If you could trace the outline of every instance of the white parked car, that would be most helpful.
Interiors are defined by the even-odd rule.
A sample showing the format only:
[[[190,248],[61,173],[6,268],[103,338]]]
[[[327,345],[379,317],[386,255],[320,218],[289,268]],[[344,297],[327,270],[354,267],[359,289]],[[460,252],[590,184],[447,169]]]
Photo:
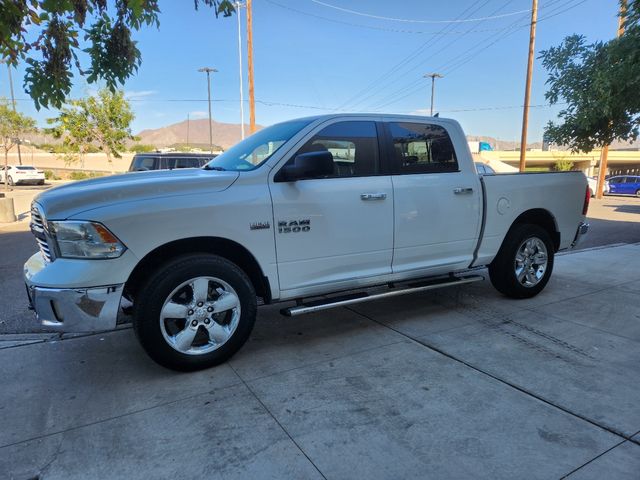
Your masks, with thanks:
[[[69,184],[40,193],[32,205],[31,228],[41,249],[26,262],[24,272],[31,303],[44,326],[64,333],[114,329],[122,296],[133,302],[133,329],[146,352],[161,365],[182,370],[205,368],[227,360],[245,343],[255,323],[257,304],[296,300],[282,309],[284,315],[296,315],[376,299],[483,280],[476,270],[487,267],[494,287],[511,298],[529,298],[541,292],[552,274],[555,251],[571,248],[588,229],[585,219],[589,201],[589,188],[582,172],[488,175],[478,175],[460,124],[449,119],[388,115],[329,115],[289,121],[265,128],[216,157],[203,168],[118,175]]]
[[[5,183],[5,177],[6,177],[9,185],[28,184],[34,184],[43,185],[45,182],[45,176],[43,172],[32,166],[24,165],[10,165],[6,168],[3,166],[0,167],[0,179],[2,183]]]

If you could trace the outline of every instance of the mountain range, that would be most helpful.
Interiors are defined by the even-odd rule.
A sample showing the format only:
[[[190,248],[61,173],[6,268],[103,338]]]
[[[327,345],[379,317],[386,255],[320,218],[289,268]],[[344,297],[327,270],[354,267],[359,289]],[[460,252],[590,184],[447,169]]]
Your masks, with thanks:
[[[155,129],[147,129],[143,130],[136,135],[140,138],[139,143],[153,145],[157,147],[165,147],[177,144],[188,144],[209,145],[209,124],[208,119],[188,120]],[[212,121],[212,134],[213,144],[221,147],[225,150],[241,140],[241,124],[224,123]],[[245,124],[245,134],[249,135],[249,126]],[[256,125],[257,130],[264,127]]]

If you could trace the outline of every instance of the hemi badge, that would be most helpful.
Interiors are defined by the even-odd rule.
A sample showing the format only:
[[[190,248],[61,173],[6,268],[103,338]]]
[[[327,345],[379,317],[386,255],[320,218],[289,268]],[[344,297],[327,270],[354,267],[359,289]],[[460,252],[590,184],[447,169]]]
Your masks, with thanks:
[[[270,227],[270,223],[268,222],[255,222],[250,224],[250,230],[254,230],[269,229]]]

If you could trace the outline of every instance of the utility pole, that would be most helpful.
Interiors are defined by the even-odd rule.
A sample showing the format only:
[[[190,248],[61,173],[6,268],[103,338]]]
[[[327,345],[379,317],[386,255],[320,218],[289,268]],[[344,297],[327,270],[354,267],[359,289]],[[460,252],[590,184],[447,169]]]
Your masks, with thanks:
[[[10,93],[12,103],[12,107],[14,112],[16,111],[16,101],[15,101],[13,85],[12,78],[11,66],[7,61],[8,81],[9,81]],[[16,143],[17,149],[18,154],[19,164],[22,165],[21,153],[20,142],[20,138],[18,138]]]
[[[604,187],[608,162],[609,145],[605,145],[601,152],[597,186],[596,199],[602,199],[603,197]],[[620,8],[618,20],[617,36],[618,38],[623,35],[625,27],[625,18],[627,11],[627,0],[622,0],[620,4]]]
[[[531,85],[535,48],[535,41],[537,20],[538,4],[538,0],[533,0],[530,31],[530,35],[528,59],[524,103],[522,129],[520,148],[520,157],[519,168],[520,172],[524,172],[526,168],[526,152],[529,110],[530,101]]]
[[[238,1],[235,4],[237,17],[238,31],[238,42],[239,76],[240,109],[241,123],[241,139],[245,139],[244,112],[243,84],[242,52],[241,22],[241,11],[240,9],[245,5]]]
[[[212,124],[211,101],[211,89],[210,74],[218,71],[216,69],[207,67],[203,67],[198,70],[199,72],[203,72],[207,74],[208,97],[208,106],[209,128],[209,139],[210,153],[213,153],[212,130]]]
[[[250,120],[250,132],[252,135],[255,131],[255,103],[254,80],[253,49],[252,20],[252,0],[246,0],[247,16],[247,39],[248,71],[249,98]]]
[[[431,74],[426,74],[425,73],[424,78],[431,78],[431,93],[430,112],[430,116],[433,116],[434,106],[435,79],[438,78],[443,78],[443,75],[442,75],[438,73],[429,73]]]

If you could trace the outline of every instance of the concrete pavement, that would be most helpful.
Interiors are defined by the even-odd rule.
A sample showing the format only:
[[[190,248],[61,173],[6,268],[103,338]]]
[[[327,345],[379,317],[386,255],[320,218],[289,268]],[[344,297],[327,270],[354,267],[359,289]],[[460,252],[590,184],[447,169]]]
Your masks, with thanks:
[[[546,290],[535,299],[516,301],[499,296],[488,281],[294,318],[280,317],[277,306],[262,307],[251,341],[227,364],[199,373],[179,374],[160,368],[145,356],[128,327],[112,333],[67,338],[29,336],[0,342],[0,476],[19,479],[120,478],[506,478],[636,479],[640,470],[640,386],[637,367],[640,362],[640,244],[577,252],[557,257],[554,275]]]

